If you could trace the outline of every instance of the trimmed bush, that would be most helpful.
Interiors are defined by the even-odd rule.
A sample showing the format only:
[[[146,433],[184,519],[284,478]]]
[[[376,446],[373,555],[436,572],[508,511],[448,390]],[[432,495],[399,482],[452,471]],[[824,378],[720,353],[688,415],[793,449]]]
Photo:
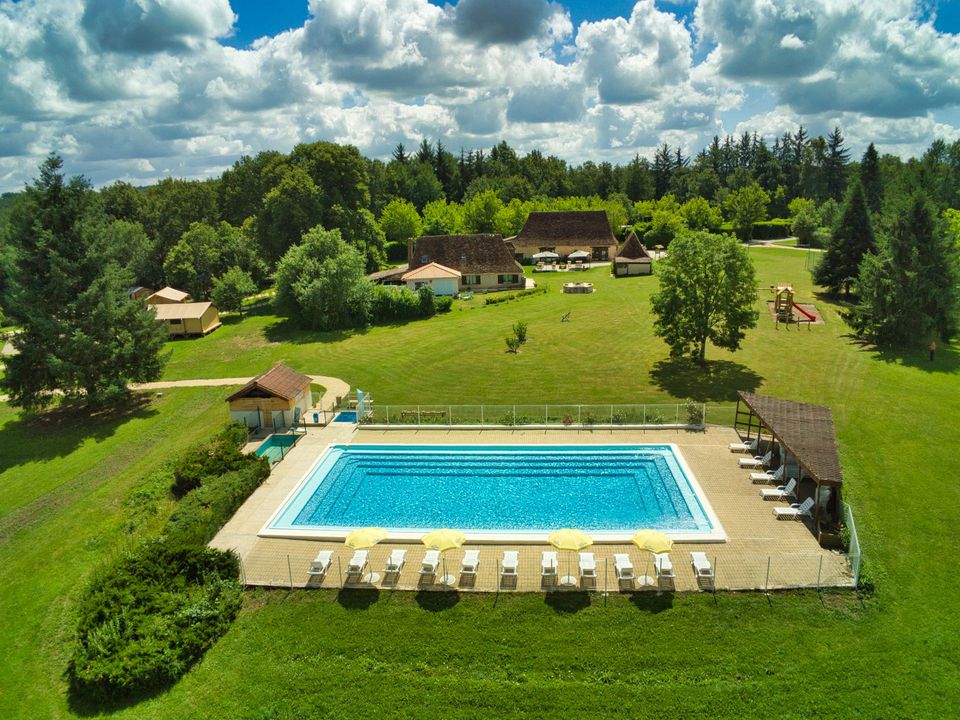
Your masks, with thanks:
[[[483,300],[485,306],[497,304],[513,300],[545,293],[550,289],[546,286],[537,286],[539,287],[521,290],[514,292],[498,294],[494,296],[487,297]]]
[[[217,477],[206,480],[204,484],[189,493],[177,504],[164,529],[164,536],[172,546],[206,545],[243,502],[263,481],[270,473],[267,459],[249,456],[252,460],[242,469],[231,471]]]
[[[239,567],[236,555],[199,546],[173,548],[161,541],[156,540],[145,544],[93,578],[78,605],[78,634],[68,669],[72,691],[99,699],[123,697],[166,686],[182,675],[229,627],[241,606],[241,589],[237,580]]]
[[[415,293],[405,288],[382,286],[377,284],[374,288],[371,310],[372,319],[374,323],[379,323],[410,320],[430,317],[436,313],[449,311],[452,305],[453,299],[445,296],[435,296],[431,288],[427,287],[422,287]]]
[[[241,604],[238,557],[205,547],[208,541],[271,472],[266,459],[238,452],[247,435],[244,426],[231,425],[211,440],[195,446],[175,463],[175,490],[190,487],[174,509],[160,537],[147,542],[98,572],[89,582],[78,603],[77,637],[67,671],[72,692],[96,700],[122,698],[149,692],[173,683],[228,629]]]
[[[182,497],[191,490],[199,487],[205,477],[218,475],[242,468],[248,461],[248,457],[239,451],[248,439],[248,429],[242,423],[231,423],[209,442],[197,445],[188,450],[175,464],[173,469],[174,481],[172,492],[178,498]]]
[[[453,304],[453,298],[449,296],[437,296],[435,299],[435,305],[436,313],[445,313],[450,311]]]

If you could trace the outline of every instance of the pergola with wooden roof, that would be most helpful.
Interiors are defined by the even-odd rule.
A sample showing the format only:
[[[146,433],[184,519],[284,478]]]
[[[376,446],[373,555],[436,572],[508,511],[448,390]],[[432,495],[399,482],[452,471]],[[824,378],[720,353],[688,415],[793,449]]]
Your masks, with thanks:
[[[831,409],[826,407],[739,391],[736,411],[735,426],[738,430],[745,428],[747,440],[754,436],[759,440],[764,431],[792,457],[800,469],[798,481],[809,478],[815,483],[814,528],[822,545],[840,542],[833,524],[841,517],[840,495],[842,484],[842,475]],[[828,487],[829,498],[821,503],[821,490]],[[833,521],[828,525],[821,516],[825,511]]]

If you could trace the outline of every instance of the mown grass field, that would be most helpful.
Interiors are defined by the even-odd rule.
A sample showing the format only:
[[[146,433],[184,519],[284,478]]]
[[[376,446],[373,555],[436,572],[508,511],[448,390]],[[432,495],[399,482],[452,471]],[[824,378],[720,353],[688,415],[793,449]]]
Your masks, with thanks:
[[[373,393],[378,402],[673,402],[688,397],[725,404],[743,387],[833,407],[845,475],[845,497],[855,508],[866,560],[878,590],[861,601],[851,593],[813,593],[615,597],[472,596],[389,593],[251,592],[234,628],[171,690],[109,713],[129,718],[470,717],[626,716],[631,717],[944,717],[960,700],[955,553],[960,494],[955,475],[960,351],[943,343],[933,364],[923,348],[885,355],[852,343],[834,305],[814,296],[799,250],[752,249],[762,286],[792,281],[800,302],[815,300],[827,323],[802,331],[775,330],[766,309],[738,354],[708,350],[707,370],[668,360],[664,345],[653,336],[648,300],[656,278],[614,280],[599,270],[581,274],[598,284],[593,296],[548,294],[489,307],[478,303],[431,320],[344,334],[298,333],[270,315],[253,315],[200,340],[173,342],[167,378],[239,376],[258,373],[279,358],[306,372],[338,376]],[[71,603],[91,568],[155,525],[170,508],[167,499],[128,500],[151,468],[226,420],[223,388],[172,390],[126,417],[95,423],[67,418],[41,426],[25,424],[0,405],[0,657],[0,717],[68,717],[72,715],[62,674],[69,648]],[[516,319],[528,320],[530,340],[519,356],[505,354],[503,339]],[[557,285],[563,276],[538,276],[538,281]]]

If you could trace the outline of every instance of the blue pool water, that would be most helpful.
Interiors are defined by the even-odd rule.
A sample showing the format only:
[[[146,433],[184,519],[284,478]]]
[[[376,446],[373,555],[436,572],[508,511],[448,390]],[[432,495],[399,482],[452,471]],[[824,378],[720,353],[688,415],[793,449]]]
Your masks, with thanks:
[[[699,496],[687,477],[671,445],[614,446],[421,446],[333,445],[271,523],[270,530],[300,530],[346,528],[375,525],[400,530],[423,530],[445,526],[469,531],[520,532],[546,531],[571,526],[588,531],[627,532],[642,528],[687,532],[711,532],[714,528]]]
[[[267,457],[271,465],[281,460],[286,453],[296,442],[299,436],[284,434],[271,434],[259,445],[255,451],[255,455]]]
[[[332,422],[357,423],[357,411],[342,411],[337,413]]]

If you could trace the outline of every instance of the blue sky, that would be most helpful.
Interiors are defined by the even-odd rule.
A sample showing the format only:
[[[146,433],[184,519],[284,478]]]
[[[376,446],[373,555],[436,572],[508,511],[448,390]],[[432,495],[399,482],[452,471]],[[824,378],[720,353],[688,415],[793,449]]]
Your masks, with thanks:
[[[694,153],[714,136],[753,130],[770,139],[801,124],[817,135],[840,125],[855,156],[871,141],[882,151],[902,156],[919,155],[935,139],[960,140],[960,4],[925,0],[722,0],[601,2],[534,0],[460,0],[455,4],[417,0],[298,0],[0,0],[0,191],[20,188],[50,149],[62,153],[70,172],[84,173],[98,185],[120,179],[146,184],[164,176],[207,177],[218,174],[242,155],[319,140],[353,144],[368,156],[386,158],[398,142],[414,146],[424,136],[454,149],[487,148],[504,139],[523,153],[536,148],[578,164],[586,160],[625,162],[636,154],[649,157],[661,141]]]

